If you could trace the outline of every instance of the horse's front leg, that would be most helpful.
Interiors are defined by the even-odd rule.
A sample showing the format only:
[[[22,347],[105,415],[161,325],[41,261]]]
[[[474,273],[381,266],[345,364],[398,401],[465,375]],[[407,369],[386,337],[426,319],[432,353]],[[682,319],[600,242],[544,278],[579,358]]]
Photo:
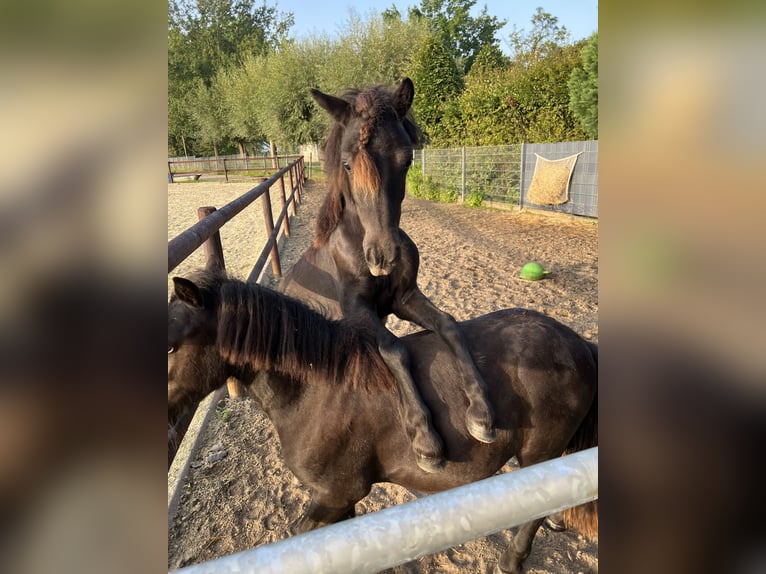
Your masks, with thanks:
[[[380,354],[397,382],[400,401],[400,412],[406,432],[410,439],[418,467],[427,472],[436,472],[444,466],[444,451],[443,442],[432,426],[430,412],[422,399],[411,374],[409,353],[404,344],[381,324],[377,328],[377,341]]]
[[[393,307],[394,313],[402,319],[411,321],[426,329],[437,333],[446,343],[457,359],[464,383],[463,388],[469,404],[466,414],[466,424],[469,434],[479,441],[485,443],[492,443],[495,439],[494,416],[492,407],[488,399],[486,383],[477,368],[455,319],[449,314],[437,308],[418,288],[414,287],[408,291],[406,295],[397,299]]]

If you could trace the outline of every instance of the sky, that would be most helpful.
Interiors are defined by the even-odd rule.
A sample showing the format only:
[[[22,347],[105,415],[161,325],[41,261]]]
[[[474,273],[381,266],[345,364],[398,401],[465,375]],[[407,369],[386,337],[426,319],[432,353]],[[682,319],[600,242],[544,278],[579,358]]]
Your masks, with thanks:
[[[477,0],[471,12],[476,17],[486,5],[489,16],[494,16],[501,20],[507,20],[507,24],[498,34],[501,49],[508,54],[510,50],[508,39],[515,23],[517,28],[529,30],[531,26],[531,19],[538,6],[559,19],[558,24],[566,27],[570,32],[573,41],[588,37],[598,29],[598,0],[489,0],[485,1]],[[421,4],[420,0],[275,0],[266,2],[270,5],[276,4],[279,10],[293,12],[295,19],[295,24],[291,30],[292,34],[298,38],[312,34],[325,33],[334,38],[348,19],[349,9],[352,5],[361,16],[367,16],[370,12],[379,13],[392,5],[396,6],[402,14],[406,15],[408,7]]]

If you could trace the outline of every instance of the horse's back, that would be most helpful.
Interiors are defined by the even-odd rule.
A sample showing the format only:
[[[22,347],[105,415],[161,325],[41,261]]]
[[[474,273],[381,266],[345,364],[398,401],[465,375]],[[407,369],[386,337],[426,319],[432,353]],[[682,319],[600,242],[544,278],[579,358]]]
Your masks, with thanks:
[[[490,453],[497,449],[504,450],[504,461],[516,454],[521,460],[526,452],[549,450],[542,457],[559,456],[594,400],[597,384],[597,367],[590,344],[572,330],[548,316],[530,310],[507,309],[459,323],[477,366],[487,384],[489,397],[495,410],[497,437],[496,445],[480,445],[468,438],[463,415],[465,400],[456,371],[455,361],[444,343],[432,333],[421,333],[403,338],[412,355],[412,369],[424,399],[432,413],[435,426],[447,441],[480,452]]]

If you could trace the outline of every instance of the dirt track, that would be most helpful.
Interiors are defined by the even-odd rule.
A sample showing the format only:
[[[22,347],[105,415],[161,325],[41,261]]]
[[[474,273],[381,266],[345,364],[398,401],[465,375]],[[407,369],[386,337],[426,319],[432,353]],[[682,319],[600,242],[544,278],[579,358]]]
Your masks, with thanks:
[[[555,317],[593,341],[598,341],[597,310],[598,226],[592,221],[431,203],[407,197],[403,205],[402,228],[413,238],[421,252],[420,288],[434,303],[460,320],[506,307],[534,308]],[[170,533],[168,566],[170,570],[285,538],[289,524],[297,519],[308,498],[281,461],[280,448],[271,424],[250,400],[223,400],[202,439],[201,449],[195,453],[176,521]],[[526,566],[528,573],[598,572],[598,546],[573,532],[554,533],[541,528]],[[391,569],[389,573],[489,573],[511,537],[506,531]],[[314,216],[326,190],[316,184],[308,184],[299,216],[292,221],[292,236],[286,243],[282,257],[286,269],[312,241]],[[181,208],[192,211],[199,205],[223,205],[216,193],[231,193],[225,186],[222,191],[204,190],[200,184],[185,184],[193,189],[169,193],[169,238],[185,227],[172,210]],[[223,241],[228,269],[241,279],[254,260],[252,238],[244,242],[231,227]],[[371,495],[357,505],[357,515],[414,499],[413,493],[394,485],[375,485]],[[542,282],[526,282],[518,277],[521,266],[529,260],[537,260],[553,273]],[[408,324],[390,318],[389,327],[399,335],[417,330]],[[224,450],[228,454],[217,462],[207,462],[208,455]],[[249,216],[260,225],[260,216]]]

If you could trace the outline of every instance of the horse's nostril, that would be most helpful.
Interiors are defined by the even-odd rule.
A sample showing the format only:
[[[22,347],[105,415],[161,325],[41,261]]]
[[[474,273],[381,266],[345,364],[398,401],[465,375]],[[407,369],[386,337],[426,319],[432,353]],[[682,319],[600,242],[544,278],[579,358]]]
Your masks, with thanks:
[[[383,258],[380,252],[374,248],[371,247],[366,250],[365,257],[369,265],[376,265],[378,266],[382,264]]]

